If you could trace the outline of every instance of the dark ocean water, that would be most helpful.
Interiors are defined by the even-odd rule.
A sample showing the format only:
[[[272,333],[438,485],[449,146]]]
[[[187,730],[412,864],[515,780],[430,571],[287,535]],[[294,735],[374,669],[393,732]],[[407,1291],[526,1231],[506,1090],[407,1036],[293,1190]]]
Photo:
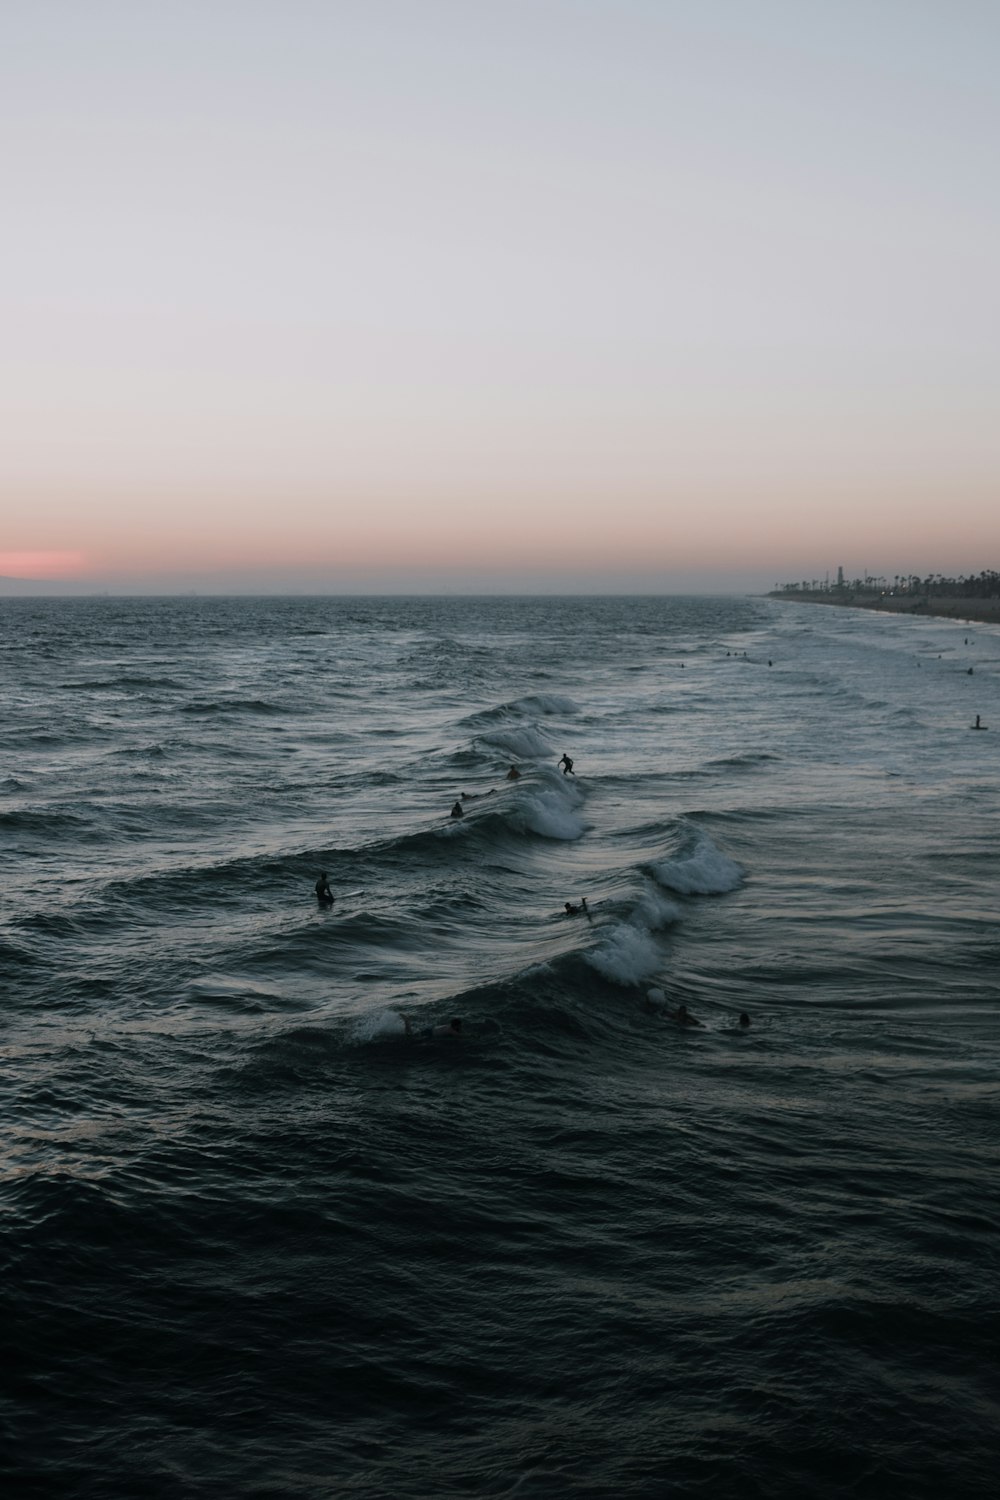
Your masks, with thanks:
[[[996,1493],[998,1443],[1000,870],[1000,629],[743,599],[304,599],[22,600],[0,602],[0,796],[2,1115],[0,1473],[11,1496],[150,1497],[973,1497]],[[663,1012],[683,1000],[704,1025],[684,1031]],[[311,888],[325,869],[338,901],[320,909]],[[465,1041],[419,1035],[461,1016]],[[562,909],[587,896],[590,918]]]

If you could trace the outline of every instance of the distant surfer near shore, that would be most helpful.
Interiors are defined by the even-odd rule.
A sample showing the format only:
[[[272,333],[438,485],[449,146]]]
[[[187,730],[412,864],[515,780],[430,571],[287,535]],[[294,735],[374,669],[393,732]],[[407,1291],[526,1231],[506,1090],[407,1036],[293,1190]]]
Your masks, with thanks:
[[[563,775],[574,774],[573,770],[573,761],[565,752],[558,763],[563,770]]]
[[[464,810],[460,801],[456,800],[451,810],[450,814],[451,818],[460,818],[464,816]]]
[[[750,1028],[751,1024],[751,1019],[746,1012],[742,1012],[739,1017],[738,1024],[740,1030],[746,1030]]]
[[[988,726],[982,725],[980,715],[977,714],[975,721],[975,723],[970,727],[975,730],[984,730],[988,728]]]
[[[520,779],[521,774],[516,765],[512,764],[506,776],[506,780],[511,781],[518,779]]]
[[[334,896],[329,884],[328,877],[326,872],[322,872],[316,882],[314,887],[316,896],[320,905],[329,906],[333,904],[334,900]]]
[[[573,904],[569,902],[564,903],[564,909],[566,914],[571,915],[581,914],[590,915],[587,905],[586,898],[581,898],[580,904]]]

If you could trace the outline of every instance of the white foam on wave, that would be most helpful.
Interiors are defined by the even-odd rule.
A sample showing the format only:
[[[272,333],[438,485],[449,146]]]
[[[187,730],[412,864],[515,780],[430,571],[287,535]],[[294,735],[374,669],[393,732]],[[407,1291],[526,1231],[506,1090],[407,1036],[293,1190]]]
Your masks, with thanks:
[[[633,924],[638,923],[654,931],[658,930],[670,925],[681,917],[681,912],[677,904],[650,887],[643,893],[631,917]]]
[[[512,824],[521,831],[529,831],[543,837],[570,841],[578,839],[586,829],[581,812],[584,796],[578,786],[562,776],[550,772],[546,781],[526,788],[518,793],[517,803],[511,815]]]
[[[609,928],[594,948],[585,954],[586,961],[605,978],[613,983],[624,986],[637,985],[654,973],[662,964],[662,954],[650,930],[627,921],[622,921]]]
[[[737,889],[745,876],[742,867],[719,850],[707,834],[700,834],[693,848],[673,858],[660,861],[651,867],[654,877],[661,885],[681,894],[720,894]]]
[[[585,955],[588,962],[610,981],[624,986],[637,985],[656,971],[662,963],[663,953],[652,934],[679,919],[681,912],[677,905],[651,888],[647,888],[640,897],[628,918],[617,923],[604,933],[595,948]]]
[[[375,1012],[360,1018],[352,1025],[350,1036],[352,1041],[359,1044],[405,1036],[406,1028],[402,1017],[395,1011],[387,1009]]]

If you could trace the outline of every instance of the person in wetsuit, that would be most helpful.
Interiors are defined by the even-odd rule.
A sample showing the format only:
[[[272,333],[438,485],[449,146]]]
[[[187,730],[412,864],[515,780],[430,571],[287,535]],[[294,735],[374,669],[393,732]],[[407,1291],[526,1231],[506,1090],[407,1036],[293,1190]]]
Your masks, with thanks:
[[[318,901],[321,905],[332,905],[334,900],[334,896],[329,884],[328,878],[326,872],[322,872],[316,882],[314,887],[316,896]]]
[[[407,1037],[415,1037],[428,1040],[439,1039],[463,1039],[462,1018],[453,1018],[448,1024],[435,1026],[428,1026],[415,1031],[409,1017],[401,1016]]]
[[[701,1027],[702,1023],[695,1018],[687,1009],[686,1005],[682,1001],[674,1012],[667,1012],[667,1015],[679,1025],[685,1027]]]

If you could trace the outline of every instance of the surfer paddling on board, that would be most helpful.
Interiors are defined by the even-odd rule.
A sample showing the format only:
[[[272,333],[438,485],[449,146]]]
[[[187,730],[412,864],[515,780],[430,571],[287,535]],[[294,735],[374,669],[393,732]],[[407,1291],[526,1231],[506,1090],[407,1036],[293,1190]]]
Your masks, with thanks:
[[[573,770],[573,761],[565,752],[558,763],[563,770],[563,775],[574,774]]]
[[[464,816],[464,810],[461,804],[461,801],[456,800],[451,810],[450,815],[453,818],[460,818]]]
[[[679,1025],[683,1027],[701,1027],[703,1024],[688,1011],[686,1006],[683,1002],[678,1005],[676,1010],[672,1012],[666,1012],[667,1017],[673,1020]]]
[[[520,779],[521,774],[516,765],[512,764],[506,776],[506,780],[511,781],[518,779]]]
[[[644,1004],[644,1008],[648,1014],[655,1015],[673,1021],[680,1026],[701,1028],[703,1024],[688,1011],[686,1005],[681,1001],[674,1010],[669,1008],[667,998],[661,989],[657,988],[649,991]]]
[[[435,1026],[429,1026],[415,1031],[409,1017],[401,1016],[407,1037],[416,1037],[422,1039],[437,1040],[441,1039],[456,1040],[464,1040],[462,1028],[463,1023],[461,1018],[454,1018],[446,1024]]]
[[[592,923],[592,918],[588,907],[586,898],[581,898],[580,904],[575,904],[568,902],[564,902],[564,910],[567,915],[585,914]]]
[[[316,882],[314,887],[316,896],[320,905],[331,906],[334,901],[334,896],[329,884],[328,877],[326,872],[322,872]]]

